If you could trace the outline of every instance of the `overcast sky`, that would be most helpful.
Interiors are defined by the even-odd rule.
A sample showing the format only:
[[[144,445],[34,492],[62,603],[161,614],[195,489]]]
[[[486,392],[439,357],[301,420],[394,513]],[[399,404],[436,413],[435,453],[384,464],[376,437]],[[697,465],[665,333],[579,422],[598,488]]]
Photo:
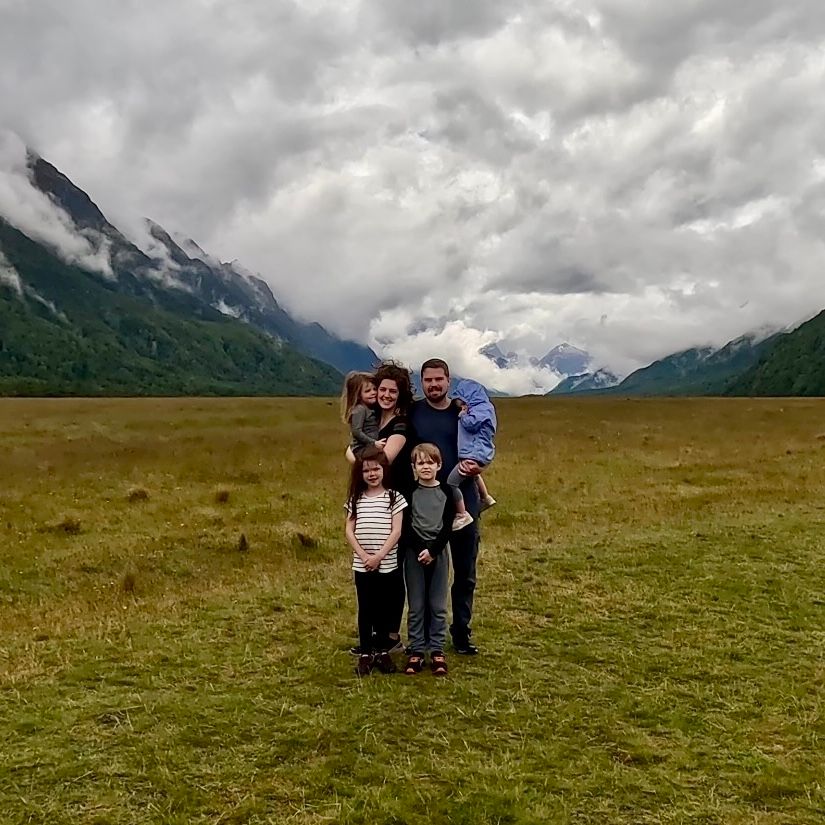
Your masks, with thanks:
[[[0,120],[87,191],[115,224],[129,226],[142,214],[195,239],[206,251],[263,274],[286,309],[413,363],[433,354],[447,355],[460,370],[511,391],[553,385],[527,369],[503,380],[475,351],[488,341],[536,357],[564,339],[591,352],[596,363],[623,373],[683,347],[724,341],[762,325],[789,325],[825,307],[825,7],[823,0],[539,0],[390,0],[285,2],[281,0],[37,0],[0,0]]]

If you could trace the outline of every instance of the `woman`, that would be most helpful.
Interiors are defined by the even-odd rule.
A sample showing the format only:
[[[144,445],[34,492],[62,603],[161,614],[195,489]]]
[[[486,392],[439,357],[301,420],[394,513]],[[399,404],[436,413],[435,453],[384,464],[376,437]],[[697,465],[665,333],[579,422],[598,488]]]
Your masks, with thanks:
[[[377,403],[380,414],[378,440],[385,439],[383,451],[391,470],[391,480],[384,483],[404,494],[412,485],[412,473],[408,452],[405,448],[407,440],[407,417],[413,398],[410,371],[394,361],[384,361],[376,370],[374,380],[377,390]],[[393,596],[392,632],[389,636],[396,644],[391,653],[401,649],[400,630],[406,596],[403,575],[398,575],[396,582],[396,591]],[[355,458],[348,449],[347,458],[352,462]],[[399,566],[403,571],[403,558],[399,555]],[[361,652],[359,647],[352,652]]]
[[[404,449],[407,439],[407,418],[413,397],[409,371],[395,362],[383,362],[376,371],[374,381],[377,388],[377,403],[380,410],[378,439],[385,439],[384,452],[389,464],[392,465]],[[395,473],[393,479],[396,486],[401,480]]]
[[[383,449],[388,462],[391,466],[404,449],[407,439],[407,417],[413,398],[412,386],[409,371],[395,361],[384,361],[377,369],[374,375],[373,382],[377,390],[377,402],[379,413],[379,432],[376,440],[385,440]],[[393,481],[396,486],[402,481],[406,481],[409,474],[404,472],[404,466],[396,468],[404,478],[399,478],[397,472],[393,474]],[[349,448],[346,454],[349,462],[354,464],[355,456]]]

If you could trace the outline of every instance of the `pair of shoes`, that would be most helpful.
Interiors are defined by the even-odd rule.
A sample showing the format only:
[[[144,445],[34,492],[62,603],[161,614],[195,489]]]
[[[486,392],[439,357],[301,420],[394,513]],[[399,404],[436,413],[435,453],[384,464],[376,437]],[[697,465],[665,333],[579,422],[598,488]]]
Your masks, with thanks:
[[[440,651],[436,651],[431,654],[430,661],[431,670],[434,676],[446,676],[448,673],[448,669],[445,655]]]
[[[463,529],[474,521],[473,516],[466,512],[455,516],[452,525],[452,531],[457,531]]]
[[[409,654],[403,673],[406,675],[414,675],[421,672],[424,664],[424,656],[419,653],[413,652]]]
[[[355,669],[355,673],[360,677],[366,676],[370,674],[375,664],[374,657],[370,654],[360,654]]]
[[[497,503],[495,498],[489,495],[488,495],[481,500],[479,508],[479,512],[483,512],[488,509],[492,507]]]
[[[374,664],[382,673],[387,674],[395,673],[397,669],[389,653],[385,651],[375,655],[374,660]]]
[[[454,639],[453,645],[456,653],[460,655],[473,656],[478,654],[479,652],[478,648],[469,640],[455,641]]]

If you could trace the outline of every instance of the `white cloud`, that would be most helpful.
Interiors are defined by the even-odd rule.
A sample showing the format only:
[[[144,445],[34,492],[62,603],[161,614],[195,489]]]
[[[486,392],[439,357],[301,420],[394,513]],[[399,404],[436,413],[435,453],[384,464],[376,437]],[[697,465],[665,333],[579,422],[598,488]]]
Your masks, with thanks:
[[[397,0],[295,3],[284,0],[241,0],[231,6],[188,0],[173,4],[152,0],[103,16],[95,0],[7,4],[0,40],[0,118],[90,193],[115,224],[124,228],[135,215],[150,215],[171,232],[179,231],[222,259],[237,259],[266,278],[285,307],[345,335],[382,342],[386,352],[409,359],[444,353],[490,385],[524,391],[547,377],[526,372],[504,377],[474,353],[483,343],[497,339],[538,357],[563,339],[589,350],[597,363],[624,372],[680,348],[724,341],[764,324],[786,325],[825,305],[821,228],[825,210],[825,6],[818,0],[781,4],[766,0],[677,0],[661,5],[637,0],[516,0],[431,0],[413,5]],[[19,163],[0,206],[25,203],[29,224],[45,222],[66,247],[60,221],[20,195]],[[51,55],[32,65],[31,53]]]
[[[45,195],[31,185],[26,158],[26,147],[16,135],[6,130],[0,130],[0,215],[16,228],[33,239],[43,242],[55,250],[64,260],[113,277],[109,257],[109,244],[98,236],[95,243],[79,232],[68,215]]]
[[[10,287],[18,296],[22,297],[23,293],[23,285],[19,275],[15,269],[11,266],[1,251],[0,254],[0,283]]]

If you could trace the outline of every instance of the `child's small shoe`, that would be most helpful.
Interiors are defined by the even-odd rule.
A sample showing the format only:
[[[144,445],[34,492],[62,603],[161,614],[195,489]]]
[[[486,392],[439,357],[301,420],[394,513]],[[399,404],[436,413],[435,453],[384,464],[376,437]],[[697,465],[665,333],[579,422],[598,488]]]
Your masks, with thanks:
[[[388,674],[395,673],[397,669],[390,654],[387,651],[376,654],[374,661],[375,666],[383,673]]]
[[[370,674],[375,664],[374,658],[372,654],[362,654],[358,656],[358,661],[355,670],[356,674],[360,677],[366,676]]]
[[[406,675],[414,675],[421,672],[424,664],[424,657],[420,653],[412,652],[409,656],[403,672]]]
[[[497,503],[495,498],[490,495],[488,495],[482,499],[479,507],[479,511],[482,512],[492,507]]]
[[[463,529],[474,521],[473,517],[469,513],[465,512],[464,514],[459,514],[455,516],[452,525],[452,531],[457,531]]]
[[[445,655],[440,651],[436,651],[431,654],[430,661],[431,670],[434,676],[446,676],[448,673],[448,669]]]

